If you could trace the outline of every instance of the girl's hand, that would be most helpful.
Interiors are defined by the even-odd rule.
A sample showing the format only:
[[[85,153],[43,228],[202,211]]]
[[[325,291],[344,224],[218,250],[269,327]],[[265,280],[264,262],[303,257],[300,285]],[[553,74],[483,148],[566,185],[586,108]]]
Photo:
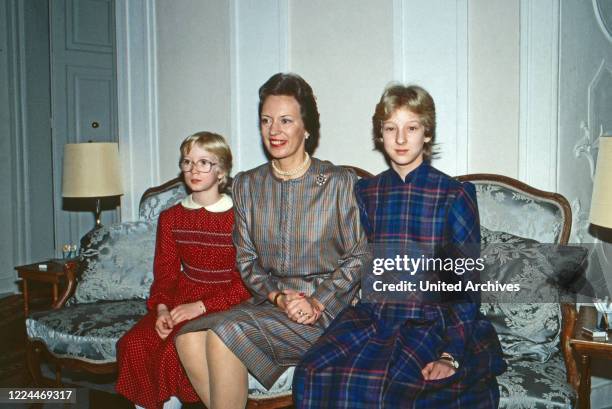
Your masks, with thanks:
[[[430,362],[422,369],[422,375],[425,380],[436,380],[446,378],[453,375],[456,371],[452,364],[445,360],[440,359],[436,361]]]
[[[199,316],[205,313],[206,311],[205,307],[202,301],[196,301],[196,302],[178,305],[169,312],[175,325],[183,321],[190,320]]]
[[[170,313],[164,305],[163,308],[158,307],[158,314],[157,319],[155,323],[155,330],[162,340],[166,339],[171,332],[173,328],[174,324]]]

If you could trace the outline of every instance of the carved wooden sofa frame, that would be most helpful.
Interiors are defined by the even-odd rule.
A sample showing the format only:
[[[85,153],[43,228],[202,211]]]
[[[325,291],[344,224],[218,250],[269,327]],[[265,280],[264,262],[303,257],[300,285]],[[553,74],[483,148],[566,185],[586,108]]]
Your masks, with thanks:
[[[59,358],[49,352],[47,345],[39,340],[28,339],[26,348],[27,364],[35,385],[46,386],[58,386],[62,384],[61,375],[61,368],[68,368],[95,374],[113,375],[118,371],[116,362],[96,364],[77,359]],[[471,174],[457,177],[462,181],[469,181],[476,184],[481,183],[496,183],[537,198],[546,200],[557,205],[562,214],[563,224],[558,240],[558,244],[566,244],[569,238],[571,226],[571,209],[566,199],[560,194],[542,191],[514,179],[500,175],[488,174]],[[577,316],[575,304],[561,304],[562,326],[560,348],[563,355],[568,383],[577,391],[579,380],[576,362],[569,344],[569,340],[573,333]],[[67,286],[56,303],[51,307],[56,310],[62,308],[74,293],[79,279],[77,275],[78,267],[77,263],[70,263],[65,266],[67,281]],[[283,395],[270,398],[249,398],[247,408],[265,408],[269,409],[289,407],[292,405],[292,394],[288,393]],[[178,179],[174,179],[157,187],[148,189],[142,196],[141,202],[147,198],[169,189],[183,182]],[[56,372],[54,381],[43,377],[40,367],[42,359],[56,366]],[[353,169],[359,177],[368,177],[373,176],[368,172],[359,168],[346,166]]]

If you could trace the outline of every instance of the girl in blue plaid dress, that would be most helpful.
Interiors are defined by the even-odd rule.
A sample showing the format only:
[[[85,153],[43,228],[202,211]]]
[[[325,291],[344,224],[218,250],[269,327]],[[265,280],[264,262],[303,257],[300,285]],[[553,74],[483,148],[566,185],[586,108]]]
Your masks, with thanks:
[[[324,334],[305,355],[295,372],[293,390],[297,408],[496,408],[500,400],[496,377],[506,369],[494,328],[480,315],[477,294],[463,301],[445,302],[424,302],[424,295],[407,294],[401,302],[380,301],[367,297],[374,292],[365,279],[362,283],[363,300],[355,306],[347,308],[332,322]],[[418,246],[418,253],[412,252],[411,256],[467,258],[476,259],[479,255],[480,232],[475,190],[472,184],[458,182],[429,165],[435,132],[435,105],[430,95],[421,87],[396,85],[386,89],[377,105],[373,118],[374,142],[384,153],[392,168],[371,179],[358,181],[355,189],[363,225],[376,255],[376,248],[384,247],[385,252],[410,252],[409,247]],[[478,280],[477,270],[459,275],[456,270],[448,275],[452,280],[464,282]]]

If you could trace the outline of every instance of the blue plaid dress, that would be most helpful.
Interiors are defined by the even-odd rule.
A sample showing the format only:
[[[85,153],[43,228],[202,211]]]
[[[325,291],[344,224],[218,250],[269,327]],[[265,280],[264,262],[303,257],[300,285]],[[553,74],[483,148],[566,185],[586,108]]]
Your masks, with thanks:
[[[425,303],[416,301],[371,303],[362,301],[355,306],[345,309],[330,325],[324,334],[305,355],[295,372],[293,387],[296,408],[497,408],[499,401],[499,392],[495,376],[501,374],[506,367],[496,333],[491,324],[480,315],[477,302]],[[356,187],[362,222],[371,244],[391,247],[417,244],[432,257],[439,256],[451,247],[454,257],[478,257],[480,237],[475,189],[472,184],[458,182],[424,162],[403,180],[392,168],[373,178],[359,181]],[[450,353],[461,364],[456,373],[445,379],[425,381],[420,372],[427,363],[437,360],[443,351]],[[478,279],[473,274],[465,273],[461,280]]]

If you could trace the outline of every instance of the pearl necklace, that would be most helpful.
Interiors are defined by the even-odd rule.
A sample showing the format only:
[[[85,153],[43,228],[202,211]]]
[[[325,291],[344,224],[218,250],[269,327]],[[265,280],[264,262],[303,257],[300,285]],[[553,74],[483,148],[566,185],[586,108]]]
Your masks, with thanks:
[[[284,171],[278,168],[275,163],[276,160],[272,160],[271,163],[272,167],[277,174],[281,176],[287,177],[291,177],[296,175],[304,170],[310,163],[310,158],[309,154],[305,151],[305,159],[303,163],[295,169],[287,171]]]

